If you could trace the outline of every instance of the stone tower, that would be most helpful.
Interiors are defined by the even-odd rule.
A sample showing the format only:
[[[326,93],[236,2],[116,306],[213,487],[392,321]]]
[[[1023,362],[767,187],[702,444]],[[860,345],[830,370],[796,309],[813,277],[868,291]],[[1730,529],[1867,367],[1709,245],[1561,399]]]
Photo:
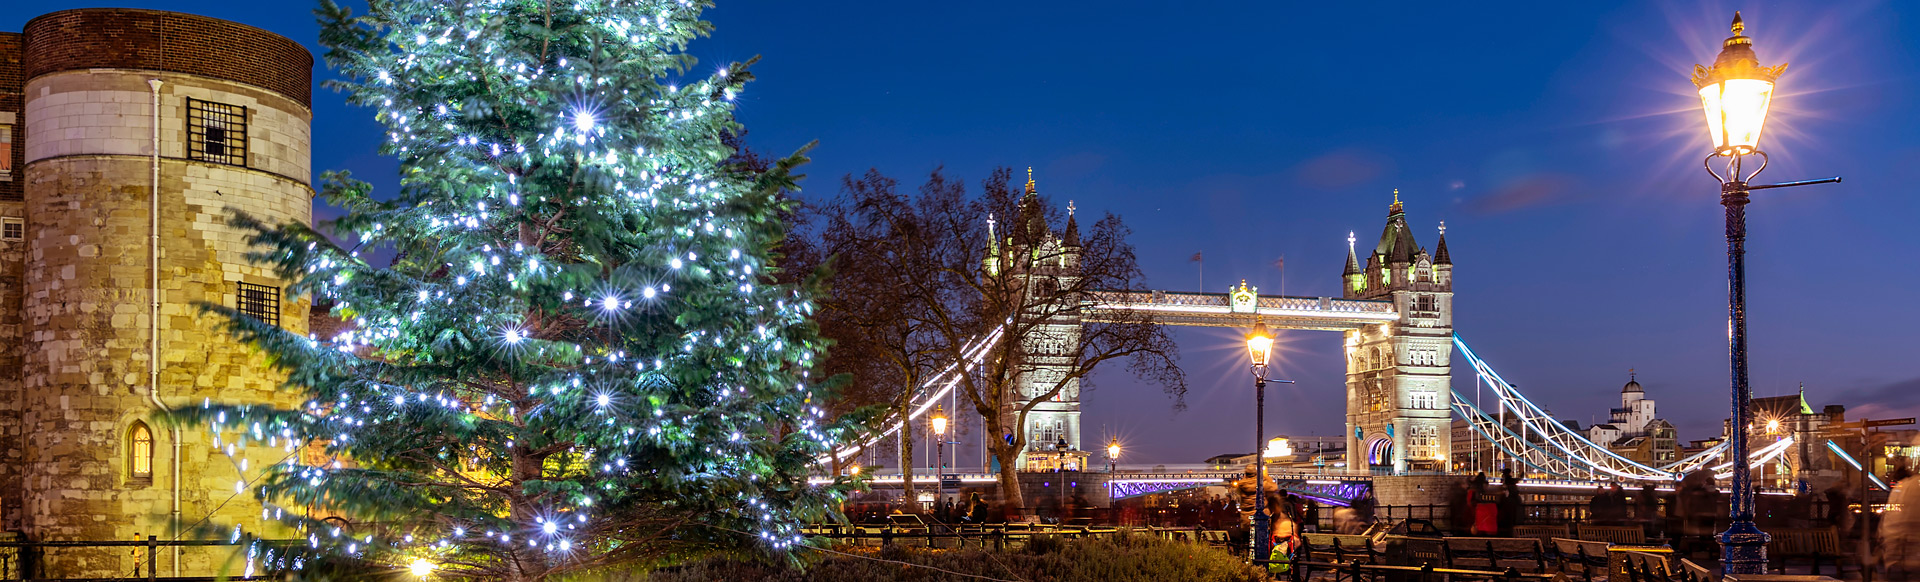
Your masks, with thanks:
[[[1354,248],[1355,239],[1349,235],[1349,256],[1342,279],[1345,298],[1392,301],[1400,317],[1398,321],[1346,332],[1348,466],[1352,472],[1366,472],[1377,468],[1397,473],[1412,470],[1447,470],[1446,454],[1451,451],[1451,339],[1453,331],[1451,307],[1451,263],[1444,236],[1444,222],[1433,254],[1417,245],[1396,190],[1379,242],[1362,264]]]
[[[1066,378],[1078,351],[1082,322],[1072,309],[1048,309],[1054,315],[1023,340],[1024,359],[1018,381],[1020,396],[1012,406],[1020,409],[1064,381],[1067,385],[1052,398],[1033,407],[1021,429],[1025,431],[1027,448],[1019,454],[1017,468],[1049,470],[1064,460],[1069,470],[1084,469],[1085,453],[1082,442],[1079,378]],[[1060,289],[1072,289],[1077,285],[1081,242],[1071,202],[1064,233],[1056,237],[1050,230],[1030,172],[1017,214],[1005,233],[992,232],[996,227],[990,222],[989,270],[1006,269],[1018,285],[1031,296],[1055,296]],[[1068,448],[1064,454],[1056,448],[1063,439]]]
[[[50,13],[31,20],[20,34],[0,34],[0,142],[9,143],[14,162],[0,167],[0,262],[0,338],[7,346],[0,356],[0,418],[0,521],[34,540],[127,540],[150,535],[171,538],[177,528],[211,518],[212,523],[259,523],[261,510],[248,493],[236,495],[239,458],[226,456],[200,429],[171,430],[158,420],[166,408],[193,405],[207,399],[293,403],[262,356],[232,339],[221,327],[224,317],[201,315],[197,302],[231,306],[300,334],[307,330],[308,303],[282,294],[286,284],[267,267],[249,262],[246,232],[228,223],[236,211],[269,223],[311,223],[310,153],[312,56],[296,42],[271,33],[218,19],[152,10],[82,9]],[[133,572],[133,557],[116,550],[51,550],[42,561],[42,573]],[[212,552],[190,551],[181,573],[203,572]],[[254,466],[282,459],[247,458]]]

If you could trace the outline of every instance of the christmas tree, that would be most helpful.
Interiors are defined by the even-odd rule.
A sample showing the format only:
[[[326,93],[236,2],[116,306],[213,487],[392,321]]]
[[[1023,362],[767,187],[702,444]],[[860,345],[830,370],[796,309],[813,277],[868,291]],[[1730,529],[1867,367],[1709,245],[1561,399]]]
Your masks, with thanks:
[[[231,458],[250,447],[276,447],[287,460],[244,469],[269,518],[294,529],[301,545],[255,547],[248,568],[295,569],[344,561],[481,579],[528,580],[625,564],[656,564],[713,551],[756,547],[777,553],[802,542],[797,524],[826,513],[841,491],[807,485],[807,473],[850,422],[825,418],[822,388],[807,375],[821,348],[807,291],[775,283],[776,247],[784,235],[782,190],[794,189],[800,153],[768,164],[745,164],[724,138],[742,131],[732,116],[734,100],[751,77],[744,63],[693,76],[685,45],[711,28],[698,17],[708,3],[683,0],[372,1],[370,14],[357,17],[329,1],[320,10],[327,61],[350,80],[336,84],[354,103],[371,107],[388,132],[383,151],[401,161],[400,191],[376,197],[369,186],[342,174],[327,175],[323,195],[347,213],[331,225],[341,245],[302,225],[257,225],[258,255],[346,325],[332,337],[298,337],[221,307],[235,333],[268,353],[305,401],[291,410],[244,402],[178,407],[182,420],[206,426]],[[391,265],[373,264],[357,250],[393,250]]]

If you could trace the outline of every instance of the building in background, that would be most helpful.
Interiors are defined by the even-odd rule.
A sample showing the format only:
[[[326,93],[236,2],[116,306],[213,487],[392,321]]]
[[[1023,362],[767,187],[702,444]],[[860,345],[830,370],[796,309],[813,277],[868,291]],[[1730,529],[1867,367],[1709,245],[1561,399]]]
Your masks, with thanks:
[[[1589,440],[1631,460],[1654,467],[1665,465],[1679,460],[1680,449],[1676,431],[1671,423],[1657,417],[1656,402],[1645,395],[1644,390],[1634,374],[1630,374],[1630,379],[1621,390],[1621,406],[1610,410],[1609,422],[1588,427],[1584,433]]]
[[[228,223],[237,211],[267,222],[311,223],[310,157],[312,56],[297,42],[250,26],[188,14],[134,9],[81,9],[50,13],[28,21],[21,33],[0,33],[0,409],[0,524],[33,540],[131,540],[154,534],[168,539],[183,525],[201,522],[258,524],[262,510],[249,494],[236,494],[240,459],[216,450],[212,436],[193,429],[175,432],[160,421],[165,409],[212,399],[291,403],[264,358],[220,329],[223,318],[201,314],[197,301],[229,306],[297,333],[307,332],[308,303],[282,294],[287,282],[247,259],[246,232]],[[125,574],[135,571],[135,555],[116,549],[50,551],[39,574]],[[205,574],[212,552],[187,552],[187,569]],[[160,560],[163,572],[176,565],[168,555]],[[253,464],[283,461],[259,456]]]

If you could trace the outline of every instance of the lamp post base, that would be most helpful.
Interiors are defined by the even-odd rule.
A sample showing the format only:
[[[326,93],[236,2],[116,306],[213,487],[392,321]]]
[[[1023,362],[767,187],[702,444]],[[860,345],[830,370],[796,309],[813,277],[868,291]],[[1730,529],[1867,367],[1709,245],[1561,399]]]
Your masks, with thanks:
[[[1253,560],[1268,560],[1270,556],[1260,554],[1267,551],[1267,542],[1270,538],[1270,527],[1268,518],[1264,512],[1255,514],[1253,522],[1252,542]]]
[[[1762,531],[1751,521],[1739,521],[1731,524],[1728,530],[1719,534],[1723,572],[1728,575],[1745,574],[1766,574],[1767,561],[1766,545],[1770,540],[1770,535]]]

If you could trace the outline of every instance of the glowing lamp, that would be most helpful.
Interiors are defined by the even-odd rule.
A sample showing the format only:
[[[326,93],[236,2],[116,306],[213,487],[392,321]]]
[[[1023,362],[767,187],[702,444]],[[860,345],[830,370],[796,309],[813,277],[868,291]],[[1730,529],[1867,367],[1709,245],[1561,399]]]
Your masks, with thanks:
[[[937,407],[931,419],[932,428],[935,434],[943,436],[947,427],[948,420],[944,413],[943,407]]]
[[[408,567],[409,572],[414,576],[420,578],[424,578],[430,575],[436,567],[432,562],[420,557],[415,557]]]
[[[1723,49],[1712,66],[1696,65],[1692,78],[1700,94],[1714,150],[1722,155],[1742,155],[1754,152],[1760,139],[1776,79],[1787,67],[1786,63],[1772,68],[1760,65],[1753,50],[1751,38],[1743,36],[1744,24],[1737,11],[1730,27],[1734,35],[1724,40]]]
[[[1269,440],[1266,449],[1263,453],[1263,458],[1278,458],[1289,457],[1293,455],[1293,450],[1291,449],[1289,439],[1283,435]]]
[[[1262,322],[1256,322],[1255,328],[1246,335],[1246,344],[1251,365],[1258,369],[1265,368],[1268,364],[1271,353],[1271,349],[1274,342],[1274,336]]]
[[[1107,447],[1107,453],[1110,458],[1116,458],[1120,454],[1121,448],[1116,439],[1112,439]]]

